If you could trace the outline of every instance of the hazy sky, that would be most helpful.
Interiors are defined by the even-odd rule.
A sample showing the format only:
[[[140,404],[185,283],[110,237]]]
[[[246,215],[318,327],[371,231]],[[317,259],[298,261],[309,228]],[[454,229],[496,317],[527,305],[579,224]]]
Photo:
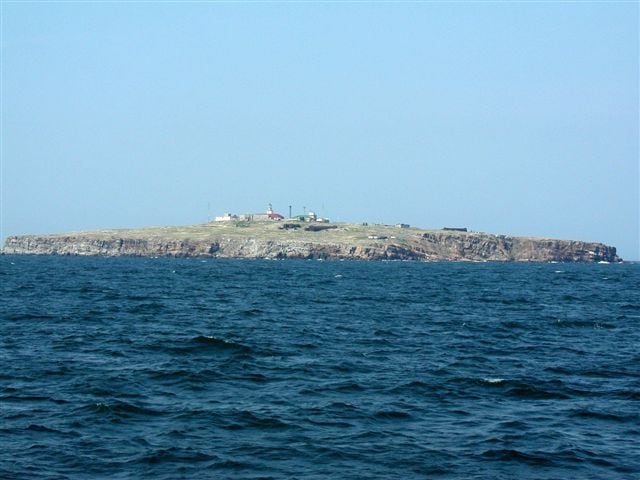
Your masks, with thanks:
[[[6,2],[2,4],[2,125],[1,236],[114,227],[200,223],[222,212],[264,211],[270,202],[278,212],[313,210],[336,221],[402,222],[429,228],[459,225],[486,232],[602,241],[616,246],[625,259],[640,259],[639,235],[638,2],[314,3]]]

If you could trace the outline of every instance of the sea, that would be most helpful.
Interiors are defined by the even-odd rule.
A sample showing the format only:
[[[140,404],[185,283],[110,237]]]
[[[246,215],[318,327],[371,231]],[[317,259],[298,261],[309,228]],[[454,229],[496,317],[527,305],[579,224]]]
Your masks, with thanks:
[[[553,479],[640,479],[640,264],[491,263],[225,260],[192,258],[39,257],[0,255],[0,478],[5,479]]]

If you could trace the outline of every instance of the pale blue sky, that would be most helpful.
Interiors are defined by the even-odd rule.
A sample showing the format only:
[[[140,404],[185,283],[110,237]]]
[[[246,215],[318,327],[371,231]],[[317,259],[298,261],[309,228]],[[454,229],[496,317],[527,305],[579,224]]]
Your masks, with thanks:
[[[626,259],[639,259],[638,2],[313,3],[159,3],[2,2],[2,132],[1,236],[118,227],[199,223],[221,212],[262,211],[270,201],[277,211],[312,209],[337,221],[402,222],[424,227],[465,226],[478,231],[601,241],[615,246]]]

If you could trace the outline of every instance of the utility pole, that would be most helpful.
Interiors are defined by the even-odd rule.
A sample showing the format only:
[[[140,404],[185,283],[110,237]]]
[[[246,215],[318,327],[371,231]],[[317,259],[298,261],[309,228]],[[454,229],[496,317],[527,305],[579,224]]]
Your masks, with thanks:
[[[289,218],[292,218],[292,207],[293,206],[289,205]]]

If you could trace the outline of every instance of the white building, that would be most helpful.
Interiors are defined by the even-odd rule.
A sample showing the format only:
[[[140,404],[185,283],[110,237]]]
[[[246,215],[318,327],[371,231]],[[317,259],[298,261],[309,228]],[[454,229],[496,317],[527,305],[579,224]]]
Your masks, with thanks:
[[[238,215],[229,213],[226,213],[220,216],[216,216],[214,220],[216,222],[241,221],[247,222],[260,221],[278,221],[284,219],[284,218],[281,214],[274,212],[271,204],[270,203],[266,212],[252,213],[243,213]]]
[[[238,219],[238,215],[233,215],[230,213],[226,213],[221,216],[216,216],[214,221],[216,222],[220,222],[236,220]]]

